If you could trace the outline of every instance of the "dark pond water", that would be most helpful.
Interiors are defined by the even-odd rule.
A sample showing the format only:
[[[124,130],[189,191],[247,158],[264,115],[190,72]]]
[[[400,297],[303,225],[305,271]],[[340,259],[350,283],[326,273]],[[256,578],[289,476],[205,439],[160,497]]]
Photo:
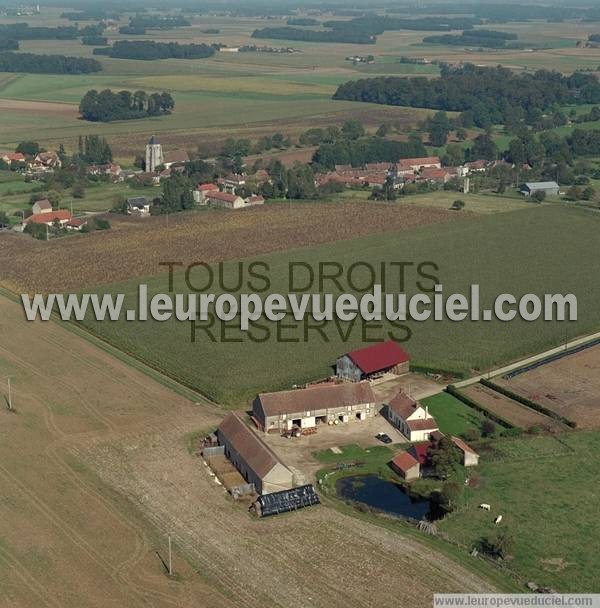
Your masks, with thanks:
[[[364,504],[374,509],[393,515],[421,520],[427,516],[430,509],[429,500],[414,500],[405,492],[402,486],[374,475],[348,476],[338,480],[336,488],[338,495],[346,499]]]

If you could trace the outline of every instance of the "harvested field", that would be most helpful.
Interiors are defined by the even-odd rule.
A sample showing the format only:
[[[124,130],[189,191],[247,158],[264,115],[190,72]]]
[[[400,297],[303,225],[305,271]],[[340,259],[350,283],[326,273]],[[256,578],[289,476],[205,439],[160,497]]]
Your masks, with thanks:
[[[199,261],[212,263],[225,260],[239,259],[275,251],[305,247],[372,234],[413,228],[418,226],[457,219],[458,215],[444,210],[412,208],[367,202],[347,202],[343,203],[303,203],[277,204],[234,212],[213,210],[191,213],[170,215],[168,230],[165,224],[165,217],[129,218],[122,216],[111,216],[112,229],[108,232],[72,236],[45,242],[14,234],[0,234],[0,265],[4,270],[0,283],[14,291],[45,292],[73,291],[134,278],[158,275],[167,269],[157,264],[166,260],[176,260],[187,264]]]
[[[600,344],[569,355],[508,379],[504,378],[494,378],[496,383],[530,399],[566,418],[575,422],[579,428],[591,429],[600,427]]]
[[[188,452],[186,438],[191,432],[214,427],[221,415],[212,405],[196,405],[54,323],[25,323],[18,305],[1,298],[2,338],[0,349],[0,377],[12,376],[16,413],[0,410],[3,438],[0,447],[2,494],[0,505],[0,605],[63,608],[177,607],[214,606],[344,608],[350,605],[396,606],[399,600],[411,606],[431,606],[433,591],[492,592],[494,586],[454,561],[409,538],[341,514],[325,506],[264,521],[253,519],[211,479],[199,460]],[[167,530],[173,535],[175,580],[168,580],[157,552],[165,554]],[[386,581],[386,585],[364,585],[365,577]],[[358,554],[362,568],[354,568]],[[423,575],[415,578],[414,567]]]
[[[26,114],[40,115],[41,114],[45,115],[49,120],[58,117],[77,118],[79,114],[77,105],[72,104],[38,101],[30,101],[6,99],[0,99],[0,112],[5,113],[13,112],[21,115]]]
[[[533,426],[537,426],[546,431],[564,431],[567,427],[559,422],[532,409],[526,407],[518,402],[487,387],[480,384],[475,384],[461,389],[461,392],[490,412],[497,415],[514,426],[524,429],[528,429]]]

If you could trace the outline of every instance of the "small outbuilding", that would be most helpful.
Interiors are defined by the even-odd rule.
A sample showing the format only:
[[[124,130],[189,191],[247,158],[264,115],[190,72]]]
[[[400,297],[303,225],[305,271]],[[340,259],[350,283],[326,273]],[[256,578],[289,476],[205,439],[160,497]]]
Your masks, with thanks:
[[[400,476],[404,479],[408,481],[419,478],[420,474],[420,464],[411,454],[406,451],[402,451],[396,454],[390,463],[391,468]]]
[[[549,197],[550,195],[557,196],[560,190],[559,185],[554,181],[548,181],[546,182],[528,182],[522,185],[520,189],[521,194],[525,196],[531,197],[538,192],[542,192]]]
[[[399,375],[409,372],[410,356],[393,340],[386,341],[352,351],[337,359],[336,364],[336,374],[339,378],[356,382],[373,378],[388,373]]]
[[[465,442],[459,438],[455,436],[451,436],[451,440],[453,444],[457,447],[461,454],[461,464],[466,467],[478,465],[479,461],[479,457],[478,453],[474,450]]]

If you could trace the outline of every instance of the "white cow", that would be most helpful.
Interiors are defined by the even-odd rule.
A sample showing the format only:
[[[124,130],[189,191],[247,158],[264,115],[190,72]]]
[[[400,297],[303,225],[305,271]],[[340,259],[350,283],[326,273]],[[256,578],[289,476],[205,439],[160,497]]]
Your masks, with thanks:
[[[502,515],[498,515],[495,519],[494,522],[495,524],[499,524],[502,520],[503,516]]]
[[[479,508],[487,511],[490,511],[491,507],[490,505],[485,503],[481,503],[479,506]]]

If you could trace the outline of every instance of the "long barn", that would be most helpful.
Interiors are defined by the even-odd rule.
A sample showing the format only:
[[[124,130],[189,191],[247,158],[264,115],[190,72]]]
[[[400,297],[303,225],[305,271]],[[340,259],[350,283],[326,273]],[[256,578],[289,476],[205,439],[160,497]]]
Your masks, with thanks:
[[[311,386],[307,388],[270,393],[260,393],[253,403],[253,418],[258,427],[265,432],[280,432],[289,431],[295,428],[302,429],[313,428],[320,424],[341,423],[365,419],[374,416],[376,412],[376,401],[369,382],[360,383],[324,384]]]

